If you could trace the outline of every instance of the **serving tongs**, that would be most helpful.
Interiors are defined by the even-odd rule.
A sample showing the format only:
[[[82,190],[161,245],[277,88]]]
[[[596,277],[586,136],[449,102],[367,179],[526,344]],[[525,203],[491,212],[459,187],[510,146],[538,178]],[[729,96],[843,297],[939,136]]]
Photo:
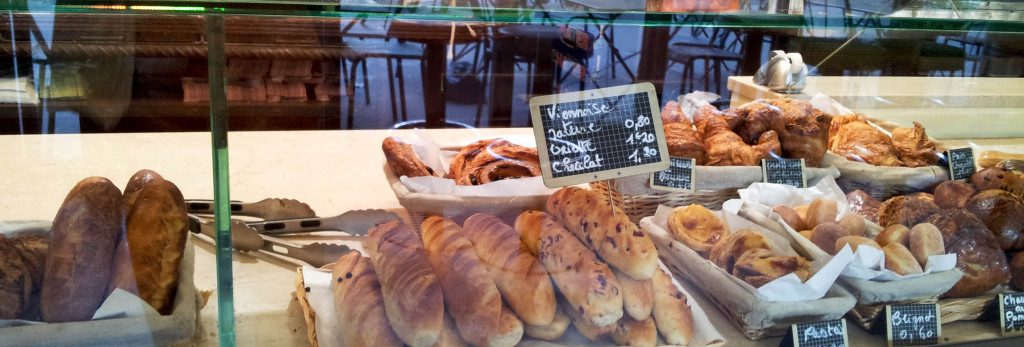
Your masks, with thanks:
[[[315,217],[316,213],[305,203],[292,199],[269,198],[256,202],[247,202],[231,201],[231,214],[236,215],[258,217],[269,220],[311,217]],[[202,199],[190,199],[186,201],[188,213],[195,214],[214,214],[214,201]]]
[[[233,248],[239,251],[248,252],[261,251],[300,261],[317,268],[336,262],[341,256],[353,250],[346,245],[315,242],[310,244],[300,245],[269,236],[260,235],[256,230],[240,221],[232,220],[230,228]],[[189,229],[194,233],[200,233],[216,241],[216,228],[213,222],[189,213]]]
[[[394,212],[378,209],[370,209],[366,210],[352,210],[336,216],[328,217],[320,217],[298,218],[252,222],[244,223],[254,229],[261,235],[277,235],[329,230],[342,231],[355,236],[364,236],[377,222],[389,220],[400,220],[399,216]]]

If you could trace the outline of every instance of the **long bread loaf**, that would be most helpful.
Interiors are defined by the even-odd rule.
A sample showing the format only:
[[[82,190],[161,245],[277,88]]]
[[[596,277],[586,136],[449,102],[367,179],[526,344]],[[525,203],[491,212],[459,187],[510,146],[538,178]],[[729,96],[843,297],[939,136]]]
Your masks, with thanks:
[[[576,187],[568,187],[560,190],[550,196],[546,203],[546,210],[565,225],[568,229],[610,265],[637,279],[650,279],[657,267],[658,255],[653,243],[647,235],[637,227],[621,209],[610,205],[608,199],[598,193]]]
[[[636,320],[629,316],[624,316],[617,324],[612,336],[614,341],[621,346],[648,346],[652,347],[657,345],[657,341],[658,333],[653,319],[649,315],[641,320]]]
[[[126,211],[126,237],[139,297],[148,303],[161,314],[170,314],[180,274],[180,267],[188,234],[188,220],[187,211],[182,193],[172,182],[162,179],[155,179],[145,184],[136,194],[131,209]]]
[[[524,326],[524,331],[525,335],[531,338],[550,341],[560,338],[568,327],[570,323],[569,319],[560,306],[556,308],[555,316],[551,324],[543,326],[528,325]]]
[[[589,320],[582,317],[576,309],[571,306],[566,300],[559,300],[559,304],[577,330],[585,337],[592,341],[597,341],[611,335],[616,330],[616,324],[610,324],[603,326],[599,326],[594,324]]]
[[[480,260],[472,244],[463,231],[454,221],[435,216],[427,218],[422,224],[421,233],[425,250],[431,265],[440,283],[448,311],[454,320],[463,339],[472,345],[483,346],[497,331],[502,305],[501,296],[488,271]]]
[[[652,279],[639,280],[613,269],[613,271],[621,289],[625,314],[640,322],[651,315],[654,303],[654,288]]]
[[[402,346],[402,342],[390,327],[385,311],[380,285],[372,266],[370,258],[363,256],[357,252],[351,252],[341,257],[332,268],[331,288],[334,295],[334,306],[336,311],[340,335],[346,347]]]
[[[503,305],[498,329],[497,333],[488,340],[486,347],[510,347],[515,346],[521,340],[524,333],[524,324],[516,314],[507,306]]]
[[[443,316],[443,327],[437,340],[432,347],[466,347],[468,345],[459,334],[457,330],[456,324],[451,316],[446,311]]]
[[[380,283],[387,317],[396,334],[407,344],[414,347],[429,347],[436,343],[444,325],[444,304],[442,290],[436,276],[431,268],[419,238],[411,226],[397,221],[389,221],[378,224],[369,230],[363,246],[371,258]]]
[[[549,215],[538,211],[528,211],[520,215],[515,222],[516,230],[524,237],[537,239],[536,246],[541,261],[566,300],[578,316],[596,326],[610,326],[623,316],[623,299],[619,283],[611,269],[562,225]]]
[[[658,330],[669,344],[687,346],[693,337],[693,321],[692,312],[687,303],[687,298],[672,282],[670,275],[659,269],[655,274],[653,279],[655,291],[655,305],[653,311],[653,316]]]

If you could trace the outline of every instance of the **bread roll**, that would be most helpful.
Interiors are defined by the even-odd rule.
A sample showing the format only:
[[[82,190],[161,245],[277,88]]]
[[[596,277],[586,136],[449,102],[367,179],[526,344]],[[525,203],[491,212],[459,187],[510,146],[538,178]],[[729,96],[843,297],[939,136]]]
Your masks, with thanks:
[[[849,235],[854,236],[862,236],[866,233],[867,229],[865,218],[851,213],[844,216],[838,221],[838,223],[843,231]]]
[[[998,167],[989,167],[976,172],[971,178],[971,182],[975,188],[979,191],[994,189],[1007,191],[1019,197],[1024,196],[1024,184],[1016,174]]]
[[[979,192],[965,203],[965,208],[983,221],[997,241],[1004,250],[1013,251],[1024,250],[1024,200],[1007,191],[991,189]]]
[[[633,278],[616,270],[613,270],[621,288],[625,313],[638,321],[650,316],[653,308],[653,301],[654,291],[652,279],[638,280]]]
[[[831,255],[835,255],[838,250],[835,247],[837,241],[841,238],[849,235],[841,229],[841,227],[836,222],[829,222],[820,224],[814,228],[811,241],[825,252]]]
[[[797,213],[800,218],[805,222],[805,227],[809,228],[813,228],[813,226],[810,226],[808,221],[807,218],[807,212],[809,208],[809,205],[798,205],[793,208]]]
[[[147,183],[136,193],[134,202],[126,217],[126,236],[139,296],[162,314],[170,314],[177,287],[181,263],[188,234],[188,216],[183,196],[176,186],[168,180],[154,179]]]
[[[622,346],[656,346],[658,334],[655,324],[651,316],[644,317],[642,320],[636,320],[628,316],[624,316],[617,324],[612,336],[616,344]]]
[[[28,306],[33,288],[32,277],[18,250],[15,246],[13,240],[9,239],[4,235],[0,233],[0,319],[17,319],[23,314],[23,310]]]
[[[597,326],[609,326],[622,317],[624,307],[620,284],[610,268],[602,261],[598,259],[595,253],[576,238],[562,224],[546,213],[523,213],[515,222],[516,228],[520,235],[537,235],[539,242],[537,246],[539,257],[564,298],[573,309],[578,311],[579,316]]]
[[[668,218],[668,227],[674,238],[704,257],[708,257],[713,246],[729,237],[729,230],[724,223],[711,211],[701,205],[692,204],[685,207],[676,207]]]
[[[910,229],[901,224],[894,224],[884,228],[874,240],[882,247],[892,243],[897,243],[905,246],[909,246],[909,241]]]
[[[968,183],[960,181],[943,181],[935,188],[934,195],[935,202],[941,209],[956,208],[963,208],[965,204],[975,193],[975,188]]]
[[[601,326],[595,324],[590,320],[583,318],[576,309],[571,306],[567,301],[559,300],[559,305],[569,318],[573,325],[583,336],[592,341],[597,341],[609,336],[613,333],[616,327],[614,323]]]
[[[436,276],[440,283],[448,312],[454,320],[463,339],[473,345],[484,345],[497,331],[502,305],[501,297],[488,271],[478,256],[472,244],[463,231],[454,221],[436,216],[430,216],[422,224],[421,232],[425,251]]]
[[[811,240],[813,237],[813,230],[805,230],[797,232],[799,233],[799,234],[809,240]]]
[[[860,236],[844,236],[837,240],[834,248],[837,252],[847,245],[851,246],[851,251],[856,252],[859,246],[869,246],[879,250],[883,249],[877,242],[868,238]]]
[[[500,319],[497,331],[487,342],[484,346],[491,347],[510,347],[515,345],[521,340],[524,333],[524,324],[509,307],[503,305],[500,314]]]
[[[923,269],[927,264],[929,256],[945,254],[945,248],[941,232],[935,225],[928,223],[922,223],[913,227],[910,232],[909,241],[909,249],[914,257]]]
[[[444,327],[444,303],[440,284],[430,265],[419,238],[412,227],[399,221],[389,221],[378,224],[369,230],[363,245],[372,261],[380,283],[385,305],[385,311],[391,326],[402,341],[413,347],[429,347],[436,343]]]
[[[336,310],[338,326],[342,340],[346,347],[402,346],[402,342],[390,327],[385,311],[384,303],[378,278],[372,267],[370,258],[363,256],[358,252],[350,252],[339,259],[332,267],[331,289],[334,294],[334,306]]]
[[[691,309],[687,303],[687,298],[672,282],[670,275],[660,269],[654,275],[653,282],[655,289],[655,305],[653,311],[653,316],[657,329],[668,344],[684,346],[689,344],[693,336],[693,318]]]
[[[514,230],[495,216],[484,214],[475,214],[466,219],[464,229],[504,299],[515,313],[527,324],[538,325],[550,324],[554,317],[555,305],[554,289],[542,263],[527,250]]]
[[[118,235],[124,230],[125,216],[123,197],[117,187],[107,179],[99,177],[89,177],[79,182],[68,194],[55,217],[51,230],[50,250],[47,254],[41,298],[42,319],[51,323],[90,320],[104,299],[110,278],[115,245]]]
[[[786,224],[790,226],[794,230],[803,230],[807,229],[805,222],[801,218],[799,214],[793,208],[783,205],[773,207],[773,211],[780,216]]]
[[[569,319],[560,306],[556,308],[555,316],[552,323],[544,326],[526,325],[524,327],[525,335],[531,338],[550,341],[560,338],[564,333],[570,323]]]
[[[647,235],[636,226],[622,210],[616,207],[616,211],[613,216],[612,207],[607,199],[599,193],[575,187],[567,187],[558,191],[547,200],[546,209],[550,213],[610,265],[635,278],[640,279],[650,278],[657,267],[658,255],[653,243]]]
[[[919,273],[923,272],[920,265],[908,249],[901,244],[897,243],[891,243],[882,249],[885,255],[885,268],[901,275],[905,275]]]
[[[837,222],[838,210],[836,201],[825,197],[819,197],[812,201],[807,210],[807,213],[805,221],[808,228],[814,228],[821,224],[831,222]]]

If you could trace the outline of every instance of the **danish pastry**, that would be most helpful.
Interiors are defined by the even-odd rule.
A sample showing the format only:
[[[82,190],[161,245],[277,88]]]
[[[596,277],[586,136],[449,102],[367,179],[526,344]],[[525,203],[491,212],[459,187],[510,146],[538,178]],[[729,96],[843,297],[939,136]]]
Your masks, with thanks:
[[[540,176],[539,157],[536,149],[514,144],[506,140],[498,138],[477,141],[462,148],[452,162],[447,176],[455,181],[459,185],[478,185],[505,179]]]

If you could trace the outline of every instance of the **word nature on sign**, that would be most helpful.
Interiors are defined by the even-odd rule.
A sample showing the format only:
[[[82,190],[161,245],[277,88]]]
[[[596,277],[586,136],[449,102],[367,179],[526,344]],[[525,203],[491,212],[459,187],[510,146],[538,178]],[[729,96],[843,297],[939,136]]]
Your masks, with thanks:
[[[970,179],[976,171],[973,149],[969,147],[949,150],[946,153],[947,162],[951,177],[951,180],[963,180]]]
[[[804,169],[805,164],[803,159],[794,159],[774,158],[772,159],[762,159],[761,165],[762,171],[763,181],[767,183],[785,184],[794,186],[798,188],[804,188],[807,184]]]
[[[690,191],[694,190],[694,175],[695,159],[691,158],[670,157],[670,167],[665,170],[651,173],[650,186],[655,189],[674,191]]]
[[[653,85],[649,83],[637,84],[536,97],[529,100],[543,178],[545,185],[552,188],[666,170],[669,166],[669,158],[660,116],[656,93]]]
[[[888,345],[893,346],[933,345],[938,343],[941,335],[941,324],[939,304],[930,304],[887,305],[885,313]]]
[[[1003,336],[1016,335],[1024,335],[1024,293],[1013,293],[1011,294],[999,294],[998,297],[999,302],[1000,330]]]
[[[804,347],[821,346],[834,347],[849,346],[845,319],[837,319],[817,322],[796,324],[792,325],[793,346],[798,347]]]

